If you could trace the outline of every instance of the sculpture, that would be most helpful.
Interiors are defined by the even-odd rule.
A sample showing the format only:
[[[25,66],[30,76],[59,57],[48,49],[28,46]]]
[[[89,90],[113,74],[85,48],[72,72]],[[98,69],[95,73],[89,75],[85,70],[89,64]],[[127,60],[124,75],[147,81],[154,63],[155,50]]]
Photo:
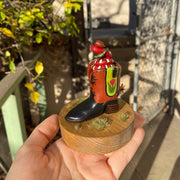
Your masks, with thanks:
[[[106,48],[105,49],[104,43],[98,40],[91,47],[91,51],[92,51],[98,55],[94,56],[95,59],[89,64],[87,72],[90,83],[90,97],[88,98],[84,101],[71,110],[66,116],[66,120],[73,122],[80,122],[85,121],[98,116],[103,113],[113,113],[118,111],[119,110],[118,97],[120,90],[120,82],[121,66],[116,62],[112,59],[112,56],[110,51]]]
[[[117,96],[123,88],[120,84],[121,66],[117,62],[112,59],[111,52],[105,47],[103,42],[97,40],[91,47],[91,51],[95,53],[94,59],[89,64],[87,72],[89,80],[90,93],[90,97],[82,97],[75,99],[69,103],[64,106],[60,113],[59,118],[60,126],[62,137],[65,143],[71,148],[77,151],[88,154],[105,154],[116,150],[126,144],[131,138],[133,134],[134,124],[134,113],[130,105]]]

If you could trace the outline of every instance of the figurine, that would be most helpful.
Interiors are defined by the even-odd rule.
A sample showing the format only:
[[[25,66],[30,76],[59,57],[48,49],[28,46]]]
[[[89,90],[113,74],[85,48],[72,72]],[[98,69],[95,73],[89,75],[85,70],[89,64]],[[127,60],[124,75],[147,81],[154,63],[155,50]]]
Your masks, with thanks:
[[[67,121],[76,122],[80,122],[85,121],[98,116],[102,114],[103,113],[108,113],[108,114],[117,112],[119,110],[118,97],[118,96],[120,92],[120,82],[121,66],[111,58],[113,57],[107,47],[106,49],[104,43],[101,41],[97,40],[91,47],[91,51],[97,54],[98,55],[94,56],[95,59],[89,64],[87,72],[90,83],[89,85],[90,87],[90,96],[74,108],[67,114],[65,118]]]
[[[111,52],[105,46],[103,42],[97,40],[90,48],[95,55],[92,62],[90,62],[88,68],[87,73],[89,80],[90,97],[82,97],[75,99],[63,107],[60,113],[59,118],[61,133],[63,139],[66,144],[71,148],[82,153],[89,154],[104,154],[112,152],[118,149],[126,144],[131,138],[133,134],[134,130],[134,113],[130,105],[117,96],[121,93],[124,89],[123,85],[120,85],[121,66],[116,62],[112,58]]]

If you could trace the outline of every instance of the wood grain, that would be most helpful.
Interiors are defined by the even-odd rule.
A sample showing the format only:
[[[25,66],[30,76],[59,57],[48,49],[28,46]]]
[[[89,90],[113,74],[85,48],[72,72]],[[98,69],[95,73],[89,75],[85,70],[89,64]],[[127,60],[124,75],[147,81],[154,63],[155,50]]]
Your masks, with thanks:
[[[86,97],[76,99],[68,104],[65,105],[61,111],[59,117],[61,133],[64,141],[69,147],[77,151],[88,154],[105,154],[114,151],[118,149],[127,143],[131,138],[133,133],[134,125],[134,113],[131,107],[123,100],[119,99],[119,105],[120,107],[118,112],[111,114],[103,114],[97,117],[90,120],[86,121],[80,123],[70,122],[65,119],[66,114],[74,107],[85,99]],[[93,122],[100,120],[98,119],[103,119],[107,121],[109,125],[104,128],[99,129],[95,126],[94,126]]]

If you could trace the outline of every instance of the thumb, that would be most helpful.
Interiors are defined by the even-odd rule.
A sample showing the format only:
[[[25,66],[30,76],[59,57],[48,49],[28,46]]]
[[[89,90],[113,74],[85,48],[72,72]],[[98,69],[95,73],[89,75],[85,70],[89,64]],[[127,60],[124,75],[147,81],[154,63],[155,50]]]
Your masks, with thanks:
[[[59,129],[58,115],[52,115],[46,119],[36,127],[24,144],[25,145],[38,146],[42,148],[43,151],[44,149],[57,133]]]

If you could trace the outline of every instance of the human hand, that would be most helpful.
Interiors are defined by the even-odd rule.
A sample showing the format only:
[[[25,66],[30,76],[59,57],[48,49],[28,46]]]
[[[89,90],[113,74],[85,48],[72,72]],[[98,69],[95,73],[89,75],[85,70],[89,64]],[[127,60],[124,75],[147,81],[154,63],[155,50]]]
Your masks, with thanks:
[[[19,150],[9,171],[5,180],[60,180],[58,179],[67,180],[71,179],[76,180],[96,180],[102,179],[113,180],[118,179],[120,175],[130,160],[131,160],[142,141],[144,136],[144,131],[141,127],[145,121],[144,117],[136,113],[135,114],[135,128],[133,136],[131,140],[124,146],[118,150],[114,151],[114,152],[102,155],[88,155],[77,152],[69,148],[64,142],[61,138],[56,141],[52,144],[46,147],[56,134],[59,129],[58,115],[53,115],[49,117],[36,127],[24,144]]]

